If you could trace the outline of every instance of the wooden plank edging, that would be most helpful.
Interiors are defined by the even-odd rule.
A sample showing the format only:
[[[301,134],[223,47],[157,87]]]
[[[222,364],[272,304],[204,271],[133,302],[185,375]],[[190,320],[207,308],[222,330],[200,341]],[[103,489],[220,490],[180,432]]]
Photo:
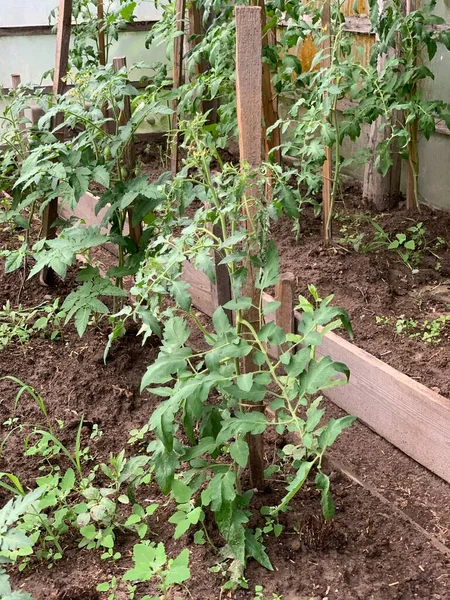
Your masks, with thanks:
[[[335,360],[345,363],[350,370],[350,380],[347,385],[326,390],[326,395],[332,402],[348,413],[353,415],[399,449],[450,484],[450,400],[442,396],[332,332],[324,337],[322,345],[316,349],[319,356],[329,355]],[[299,319],[300,315],[296,313],[294,318]]]

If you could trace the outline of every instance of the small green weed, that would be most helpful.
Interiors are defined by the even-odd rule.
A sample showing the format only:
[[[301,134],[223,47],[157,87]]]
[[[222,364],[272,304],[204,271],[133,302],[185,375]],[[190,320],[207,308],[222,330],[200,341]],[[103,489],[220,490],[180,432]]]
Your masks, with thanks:
[[[0,350],[4,349],[11,343],[17,341],[22,344],[28,343],[33,336],[37,333],[49,336],[53,340],[58,338],[61,332],[59,325],[58,311],[59,305],[59,299],[55,299],[53,303],[44,303],[32,308],[26,309],[20,305],[16,308],[12,308],[10,301],[7,301],[0,311]]]
[[[412,339],[418,339],[427,343],[438,344],[442,342],[442,334],[447,325],[450,324],[450,314],[445,314],[431,320],[424,320],[422,324],[413,319],[405,317],[405,315],[401,315],[395,320],[389,317],[376,316],[376,323],[381,327],[389,326],[394,327],[397,334],[403,334]]]

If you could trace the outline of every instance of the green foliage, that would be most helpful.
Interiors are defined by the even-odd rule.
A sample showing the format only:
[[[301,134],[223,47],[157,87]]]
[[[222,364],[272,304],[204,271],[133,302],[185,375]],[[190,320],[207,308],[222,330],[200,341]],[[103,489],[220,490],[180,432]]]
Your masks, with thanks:
[[[70,62],[76,69],[80,70],[99,65],[99,46],[98,41],[99,25],[97,15],[97,0],[74,0],[73,4],[74,42],[70,54]],[[113,43],[118,40],[120,32],[124,30],[127,23],[132,23],[135,18],[134,12],[137,6],[143,0],[122,0],[118,3],[111,0],[104,0],[104,18],[100,30],[105,37],[106,60],[108,61],[109,52]],[[50,16],[50,20],[56,20],[57,9],[53,9]]]
[[[175,559],[168,559],[165,549],[164,544],[161,542],[156,545],[152,544],[136,544],[133,549],[133,557],[134,567],[126,572],[123,577],[123,581],[143,582],[156,579],[158,588],[162,591],[162,599],[167,600],[168,594],[172,586],[181,584],[190,578],[189,559],[189,549],[184,549]],[[157,597],[144,596],[143,600],[157,600]]]
[[[298,302],[302,317],[296,333],[286,333],[265,316],[278,305],[264,310],[262,293],[278,281],[279,261],[275,245],[266,241],[271,208],[257,198],[257,218],[255,229],[247,231],[243,225],[243,208],[249,200],[244,193],[250,182],[264,190],[265,170],[257,175],[249,169],[240,171],[225,163],[217,176],[211,176],[210,162],[215,158],[214,141],[207,135],[201,135],[194,120],[185,130],[185,141],[190,150],[182,170],[167,191],[172,222],[168,222],[167,231],[154,241],[157,252],[150,246],[147,259],[142,265],[132,292],[136,297],[136,307],[123,318],[141,318],[149,323],[149,313],[158,321],[164,321],[160,353],[142,378],[142,388],[148,388],[163,399],[150,418],[149,427],[156,437],[148,446],[157,482],[165,494],[171,494],[178,506],[169,521],[175,525],[174,537],[179,538],[193,527],[207,534],[205,515],[211,510],[225,543],[235,583],[240,580],[247,558],[254,558],[267,568],[273,568],[264,548],[262,531],[252,531],[248,526],[251,509],[252,490],[240,490],[240,473],[251,460],[247,436],[263,434],[269,426],[279,433],[294,432],[298,437],[298,445],[286,448],[285,456],[293,472],[279,506],[267,507],[266,514],[273,517],[286,509],[311,472],[316,474],[316,484],[322,495],[322,506],[325,519],[334,515],[328,478],[320,467],[324,452],[354,419],[349,417],[324,422],[321,391],[345,383],[350,375],[347,368],[327,357],[316,358],[316,349],[327,332],[343,325],[352,332],[345,311],[331,306],[332,296],[322,300],[313,286],[309,289],[313,302],[301,296]],[[235,298],[213,314],[213,330],[205,330],[192,309],[186,286],[180,294],[177,286],[182,265],[187,258],[211,277],[205,250],[218,252],[222,263],[227,265]],[[201,199],[202,203],[192,218],[177,217],[173,207],[176,200],[186,205],[192,197]],[[241,296],[242,285],[248,272],[248,256],[255,267],[256,297]],[[203,332],[205,349],[194,351],[190,344],[191,329],[188,318]],[[244,407],[266,399],[274,417],[269,417],[261,412],[247,412]],[[241,360],[251,353],[257,366],[255,371],[246,373],[241,370]],[[251,308],[256,311],[258,327],[247,320],[246,313]],[[164,307],[156,298],[173,297],[176,306]],[[224,309],[235,310],[235,323],[231,324]],[[273,359],[268,350],[269,344],[278,348],[278,358]],[[182,227],[175,241],[171,234],[174,226]],[[188,174],[197,171],[194,184]]]
[[[44,303],[33,308],[24,308],[20,305],[15,309],[11,307],[10,300],[5,304],[0,311],[0,350],[4,350],[10,344],[16,341],[22,344],[26,344],[34,335],[41,334],[48,335],[52,339],[56,339],[60,334],[59,298],[52,303]]]
[[[376,316],[376,323],[381,327],[387,326],[393,328],[398,335],[405,335],[410,338],[420,340],[426,343],[435,344],[440,344],[442,341],[442,336],[445,330],[450,323],[450,314],[443,314],[433,319],[426,319],[421,323],[414,319],[408,318],[402,314],[397,320],[387,317]]]

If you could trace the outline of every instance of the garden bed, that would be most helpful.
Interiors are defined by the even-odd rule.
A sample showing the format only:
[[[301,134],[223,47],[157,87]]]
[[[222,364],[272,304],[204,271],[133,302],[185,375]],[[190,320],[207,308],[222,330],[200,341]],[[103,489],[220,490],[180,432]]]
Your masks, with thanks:
[[[321,240],[321,220],[314,217],[312,209],[305,209],[300,216],[301,235],[298,240],[292,231],[292,222],[283,217],[272,227],[272,235],[278,246],[282,271],[294,272],[296,293],[305,294],[310,283],[316,286],[323,297],[334,293],[334,303],[349,312],[354,332],[354,344],[444,396],[450,397],[450,321],[443,325],[438,335],[428,342],[423,341],[424,330],[420,328],[426,320],[430,323],[442,315],[450,315],[450,248],[449,244],[450,214],[422,207],[422,213],[416,218],[402,208],[396,209],[387,214],[374,213],[362,207],[360,187],[353,184],[344,192],[344,201],[337,204],[338,215],[334,225],[334,243],[327,248]],[[403,263],[395,251],[385,247],[365,253],[353,249],[349,236],[364,233],[363,242],[370,242],[376,232],[373,226],[367,221],[366,216],[374,219],[392,239],[399,233],[404,233],[418,221],[423,223],[427,243],[432,245],[433,254],[426,250],[422,252],[416,274]],[[440,248],[433,248],[433,242],[438,239],[445,241]],[[410,325],[414,320],[418,326]],[[398,334],[397,328],[404,328]]]
[[[275,568],[273,574],[251,561],[248,568],[249,591],[239,590],[221,596],[239,599],[252,599],[255,585],[263,585],[265,597],[271,600],[273,592],[286,600],[328,599],[333,600],[380,600],[420,598],[447,598],[450,567],[449,552],[443,545],[450,543],[450,533],[446,527],[450,518],[448,486],[359,423],[344,434],[331,453],[331,470],[337,510],[336,521],[327,524],[321,519],[320,496],[307,487],[293,502],[291,511],[282,517],[286,527],[280,538],[267,537],[266,546]],[[58,435],[69,448],[73,446],[80,419],[84,417],[83,440],[86,444],[96,424],[104,434],[89,442],[94,462],[105,461],[110,453],[129,447],[131,454],[137,450],[127,445],[129,430],[143,426],[159,400],[148,393],[139,394],[140,378],[156,356],[158,343],[154,338],[143,348],[133,331],[117,342],[107,363],[103,365],[103,352],[108,333],[106,325],[90,328],[81,340],[70,326],[61,341],[34,338],[27,344],[13,343],[0,353],[0,376],[13,375],[36,388],[45,400],[52,424],[58,419],[65,422]],[[100,560],[100,552],[77,551],[77,542],[71,535],[64,540],[65,556],[49,570],[46,564],[34,562],[22,573],[13,575],[14,584],[33,594],[35,599],[84,600],[107,597],[95,591],[97,584],[123,572],[131,566],[130,555],[134,538],[120,535],[116,549],[123,554],[119,561]],[[152,484],[143,490],[141,501],[160,502],[162,506],[150,521],[151,539],[165,542],[168,553],[175,556],[185,546],[190,547],[192,577],[187,583],[188,592],[180,588],[176,597],[197,599],[220,598],[221,577],[207,569],[216,565],[218,558],[209,546],[195,546],[190,535],[178,541],[172,540],[173,526],[167,526],[167,519],[174,509]],[[9,436],[3,450],[0,471],[13,471],[26,486],[33,486],[34,478],[42,475],[37,458],[23,456],[24,432]],[[23,396],[17,410],[13,410],[16,385],[3,380],[1,384],[1,422],[14,415],[23,423],[42,423],[42,416],[34,402]],[[40,287],[36,278],[25,284],[22,300],[25,306],[36,306],[47,296],[65,296],[73,286],[74,274],[71,270],[66,280],[50,290]],[[0,302],[15,301],[20,279],[17,274],[0,276]],[[265,493],[256,497],[254,507],[275,503],[283,494],[284,482],[274,480]],[[335,459],[348,464],[365,486],[365,473],[370,473],[369,482],[378,489],[364,487],[343,473]],[[276,441],[266,440],[266,454],[270,462],[275,455]],[[11,245],[11,232],[2,232],[2,244]],[[330,403],[329,412],[335,415],[340,411]],[[128,598],[122,589],[116,598]],[[7,496],[2,490],[0,496],[2,505]],[[9,427],[5,426],[3,438],[10,432]],[[147,591],[143,584],[138,593]],[[214,541],[215,530],[210,531]]]
[[[279,249],[281,270],[295,274],[295,290],[297,294],[306,294],[308,284],[315,284],[323,298],[330,293],[335,295],[334,303],[349,311],[354,332],[354,344],[443,396],[450,397],[450,319],[439,327],[440,331],[424,340],[430,332],[424,325],[450,313],[450,213],[422,206],[420,215],[413,215],[405,209],[404,203],[386,213],[376,213],[363,205],[361,184],[353,181],[344,186],[342,200],[336,205],[336,217],[333,227],[333,243],[327,247],[321,237],[321,218],[314,215],[313,207],[304,204],[299,220],[300,234],[294,233],[292,220],[282,217],[272,225],[272,236]],[[409,239],[416,235],[407,230],[418,223],[423,223],[425,249],[412,253],[408,267],[394,250],[388,250],[387,245],[364,252],[363,247],[373,241],[376,231],[369,219],[375,221],[393,240],[397,234],[406,234]],[[152,136],[149,140],[136,142],[136,150],[143,172],[153,181],[169,168],[165,151],[164,137]],[[223,160],[236,161],[232,154],[225,152]],[[358,250],[357,236],[364,234]],[[192,213],[194,207],[189,207],[187,212]],[[415,260],[420,261],[416,270]]]

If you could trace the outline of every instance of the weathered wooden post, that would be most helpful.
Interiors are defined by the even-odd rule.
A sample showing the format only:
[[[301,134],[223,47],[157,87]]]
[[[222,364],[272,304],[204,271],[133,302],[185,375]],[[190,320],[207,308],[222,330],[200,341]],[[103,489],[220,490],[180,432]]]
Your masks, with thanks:
[[[64,93],[66,85],[65,80],[67,73],[71,30],[72,10],[72,0],[60,0],[59,9],[56,46],[55,65],[53,84],[53,94],[55,98]],[[56,230],[54,223],[58,216],[58,199],[56,198],[50,201],[44,209],[42,227],[42,235],[47,239],[53,239],[56,235]],[[40,275],[40,282],[44,285],[50,285],[52,276],[50,267],[44,267]],[[53,129],[59,125],[62,121],[62,114],[57,114],[54,118],[52,124]],[[58,135],[64,138],[64,132],[59,132]]]
[[[263,136],[265,144],[266,161],[271,151],[276,148],[273,153],[273,158],[276,163],[281,164],[281,151],[280,147],[281,141],[281,134],[279,126],[273,129],[269,137],[267,134],[267,129],[275,124],[278,119],[278,115],[277,104],[271,80],[270,68],[268,63],[263,63],[262,68],[262,99],[264,123]],[[269,45],[269,32],[265,32],[266,23],[265,4],[265,0],[252,0],[251,5],[261,7],[262,34],[262,51]]]
[[[182,85],[183,71],[183,46],[185,26],[185,22],[186,0],[176,0],[176,28],[179,34],[174,40],[173,86],[175,91]],[[174,99],[172,107],[173,108],[172,123],[172,144],[171,167],[171,173],[175,176],[178,171],[179,165],[179,152],[178,127],[178,99]]]
[[[236,85],[240,159],[242,165],[248,165],[256,171],[261,166],[262,81],[261,39],[262,30],[261,8],[240,6],[235,8],[236,26]],[[263,440],[261,435],[250,435],[246,437],[249,445],[249,462],[251,485],[258,490],[264,487],[264,473]],[[250,259],[246,265],[248,272],[247,279],[243,287],[242,295],[252,298],[252,307],[243,313],[243,318],[251,324],[255,331],[259,330],[258,292],[255,288],[256,270]],[[247,218],[246,226],[251,232],[255,225],[256,208],[255,203],[259,192],[254,183],[248,186],[244,199],[244,213]],[[243,373],[254,372],[257,368],[253,361],[253,352],[242,360]],[[264,403],[255,403],[250,410],[264,411]]]
[[[400,195],[401,161],[399,153],[394,149],[392,155],[393,159],[393,163],[385,176],[377,171],[375,164],[377,156],[376,153],[377,146],[383,141],[388,139],[391,133],[391,127],[388,125],[384,116],[379,116],[370,128],[368,145],[371,155],[369,160],[365,167],[363,190],[363,197],[372,206],[381,211],[389,208],[398,201]],[[379,55],[377,63],[377,73],[382,73],[387,59],[396,52],[394,49],[390,49],[387,54]],[[386,0],[378,0],[378,7],[380,16],[385,9]],[[398,111],[394,111],[393,116],[393,121],[398,115]]]
[[[322,187],[322,234],[324,241],[329,242],[332,238],[332,197],[331,193],[332,171],[332,150],[329,146],[325,146],[325,160],[323,164],[322,173],[323,184]],[[326,0],[323,6],[321,18],[322,20],[322,33],[323,37],[321,45],[321,49],[323,53],[321,64],[323,68],[331,68],[331,46],[332,42],[331,31],[331,14],[330,1]]]
[[[106,64],[106,47],[104,27],[104,9],[103,0],[97,0],[97,19],[98,41],[98,49],[99,61],[100,65],[105,66]]]
[[[26,126],[26,124],[24,121],[25,114],[23,110],[18,112],[19,124],[18,126],[20,134],[20,145],[23,155],[25,156],[27,152]],[[16,91],[20,87],[21,83],[21,78],[20,74],[12,74],[11,79],[12,89]]]
[[[418,119],[414,119],[407,126],[410,139],[408,145],[408,160],[406,200],[406,206],[408,210],[420,212],[420,203],[418,193],[419,156],[418,155]],[[407,15],[416,10],[416,0],[406,0],[405,9],[406,16]],[[413,94],[417,90],[417,85],[415,85],[413,89]]]
[[[286,333],[292,333],[294,330],[294,285],[295,277],[292,272],[281,273],[278,282],[275,287],[275,300],[281,303],[276,311],[275,318],[276,325],[280,326]]]
[[[11,76],[12,88],[14,90],[18,90],[21,84],[21,78],[20,74],[12,74]],[[19,130],[21,131],[25,131],[26,129],[26,125],[23,121],[24,115],[25,117],[24,111],[20,111],[19,116],[21,120],[19,124]]]
[[[134,171],[136,162],[134,144],[133,139],[130,139],[125,148],[122,157],[123,166],[125,167],[128,173],[127,177],[130,177]],[[141,222],[133,226],[133,209],[131,205],[128,210],[128,216],[130,236],[133,241],[138,245],[142,232],[142,227]],[[130,120],[132,115],[130,97],[126,94],[123,98],[123,108],[120,113],[118,126],[126,126]],[[113,70],[117,73],[126,68],[126,57],[117,57],[113,59]]]

